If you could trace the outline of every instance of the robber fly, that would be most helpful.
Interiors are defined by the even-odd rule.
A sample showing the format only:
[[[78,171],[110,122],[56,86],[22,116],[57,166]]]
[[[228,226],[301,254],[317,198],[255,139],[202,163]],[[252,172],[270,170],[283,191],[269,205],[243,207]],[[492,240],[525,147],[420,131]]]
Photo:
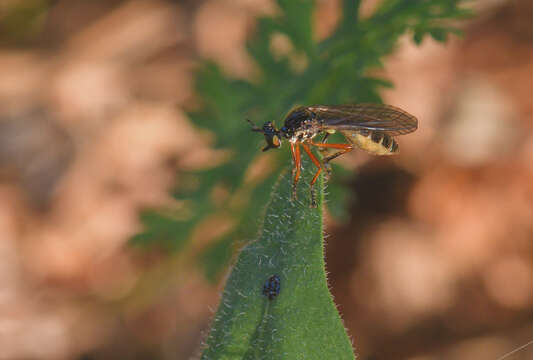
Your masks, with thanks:
[[[279,148],[283,139],[288,140],[290,147],[294,164],[292,194],[296,199],[296,187],[300,177],[301,165],[300,145],[318,169],[310,183],[311,197],[311,206],[316,207],[316,202],[313,187],[323,169],[329,174],[330,170],[329,162],[339,156],[351,151],[356,147],[375,155],[392,155],[398,153],[399,148],[394,136],[410,133],[417,129],[418,122],[416,118],[408,113],[396,107],[382,104],[367,104],[363,103],[351,105],[318,105],[298,107],[289,112],[285,118],[283,127],[277,129],[272,122],[266,122],[261,129],[255,125],[249,119],[253,131],[263,133],[267,144],[263,151],[273,148]],[[348,143],[325,143],[329,135],[338,131],[345,137]],[[311,145],[324,152],[328,152],[321,161],[311,152]],[[324,135],[321,140],[316,143],[313,139],[320,134]]]

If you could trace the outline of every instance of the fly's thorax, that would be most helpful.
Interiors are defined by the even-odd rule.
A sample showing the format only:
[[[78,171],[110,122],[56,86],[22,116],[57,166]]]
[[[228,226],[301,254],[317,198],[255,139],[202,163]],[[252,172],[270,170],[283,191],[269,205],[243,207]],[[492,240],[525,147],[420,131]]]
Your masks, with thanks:
[[[298,107],[293,110],[285,117],[284,122],[284,127],[288,130],[296,130],[301,127],[303,123],[311,118],[310,111],[303,107]]]
[[[392,155],[399,152],[399,148],[397,143],[393,137],[382,132],[365,130],[359,130],[357,131],[347,131],[343,132],[347,139],[355,145],[356,145],[363,150],[375,155]]]
[[[291,143],[300,142],[311,139],[320,132],[320,127],[318,122],[314,113],[305,108],[301,107],[295,109],[288,114],[284,121],[284,125],[280,131]]]
[[[298,128],[293,130],[292,135],[290,138],[290,142],[302,142],[314,138],[321,130],[319,126],[312,120],[307,120],[302,122]]]

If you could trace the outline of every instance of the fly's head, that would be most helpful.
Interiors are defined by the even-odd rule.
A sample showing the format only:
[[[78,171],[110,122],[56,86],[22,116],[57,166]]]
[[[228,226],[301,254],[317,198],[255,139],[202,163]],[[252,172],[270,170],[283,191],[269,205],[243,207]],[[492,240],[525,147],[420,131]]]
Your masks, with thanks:
[[[267,146],[261,150],[266,151],[272,148],[279,148],[281,145],[281,136],[283,135],[280,130],[276,129],[272,122],[269,121],[264,124],[262,128],[258,127],[249,120],[247,121],[252,125],[251,131],[263,133]]]

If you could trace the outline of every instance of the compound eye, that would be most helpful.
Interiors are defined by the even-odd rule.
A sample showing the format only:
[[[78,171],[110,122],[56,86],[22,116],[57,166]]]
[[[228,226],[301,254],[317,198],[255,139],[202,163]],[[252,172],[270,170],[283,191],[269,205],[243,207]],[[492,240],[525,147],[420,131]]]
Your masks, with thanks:
[[[277,137],[279,136],[274,135],[272,138],[272,145],[277,148],[280,147],[281,143],[279,138]]]

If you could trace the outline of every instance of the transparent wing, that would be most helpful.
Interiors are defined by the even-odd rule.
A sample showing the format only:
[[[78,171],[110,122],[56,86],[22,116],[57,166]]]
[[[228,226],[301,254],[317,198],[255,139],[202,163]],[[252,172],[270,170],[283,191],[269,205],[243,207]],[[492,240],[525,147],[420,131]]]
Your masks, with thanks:
[[[318,118],[323,124],[324,130],[363,130],[380,131],[392,136],[407,134],[417,130],[418,123],[416,117],[396,107],[390,105],[361,103],[352,105],[314,105],[307,108],[316,114]]]

